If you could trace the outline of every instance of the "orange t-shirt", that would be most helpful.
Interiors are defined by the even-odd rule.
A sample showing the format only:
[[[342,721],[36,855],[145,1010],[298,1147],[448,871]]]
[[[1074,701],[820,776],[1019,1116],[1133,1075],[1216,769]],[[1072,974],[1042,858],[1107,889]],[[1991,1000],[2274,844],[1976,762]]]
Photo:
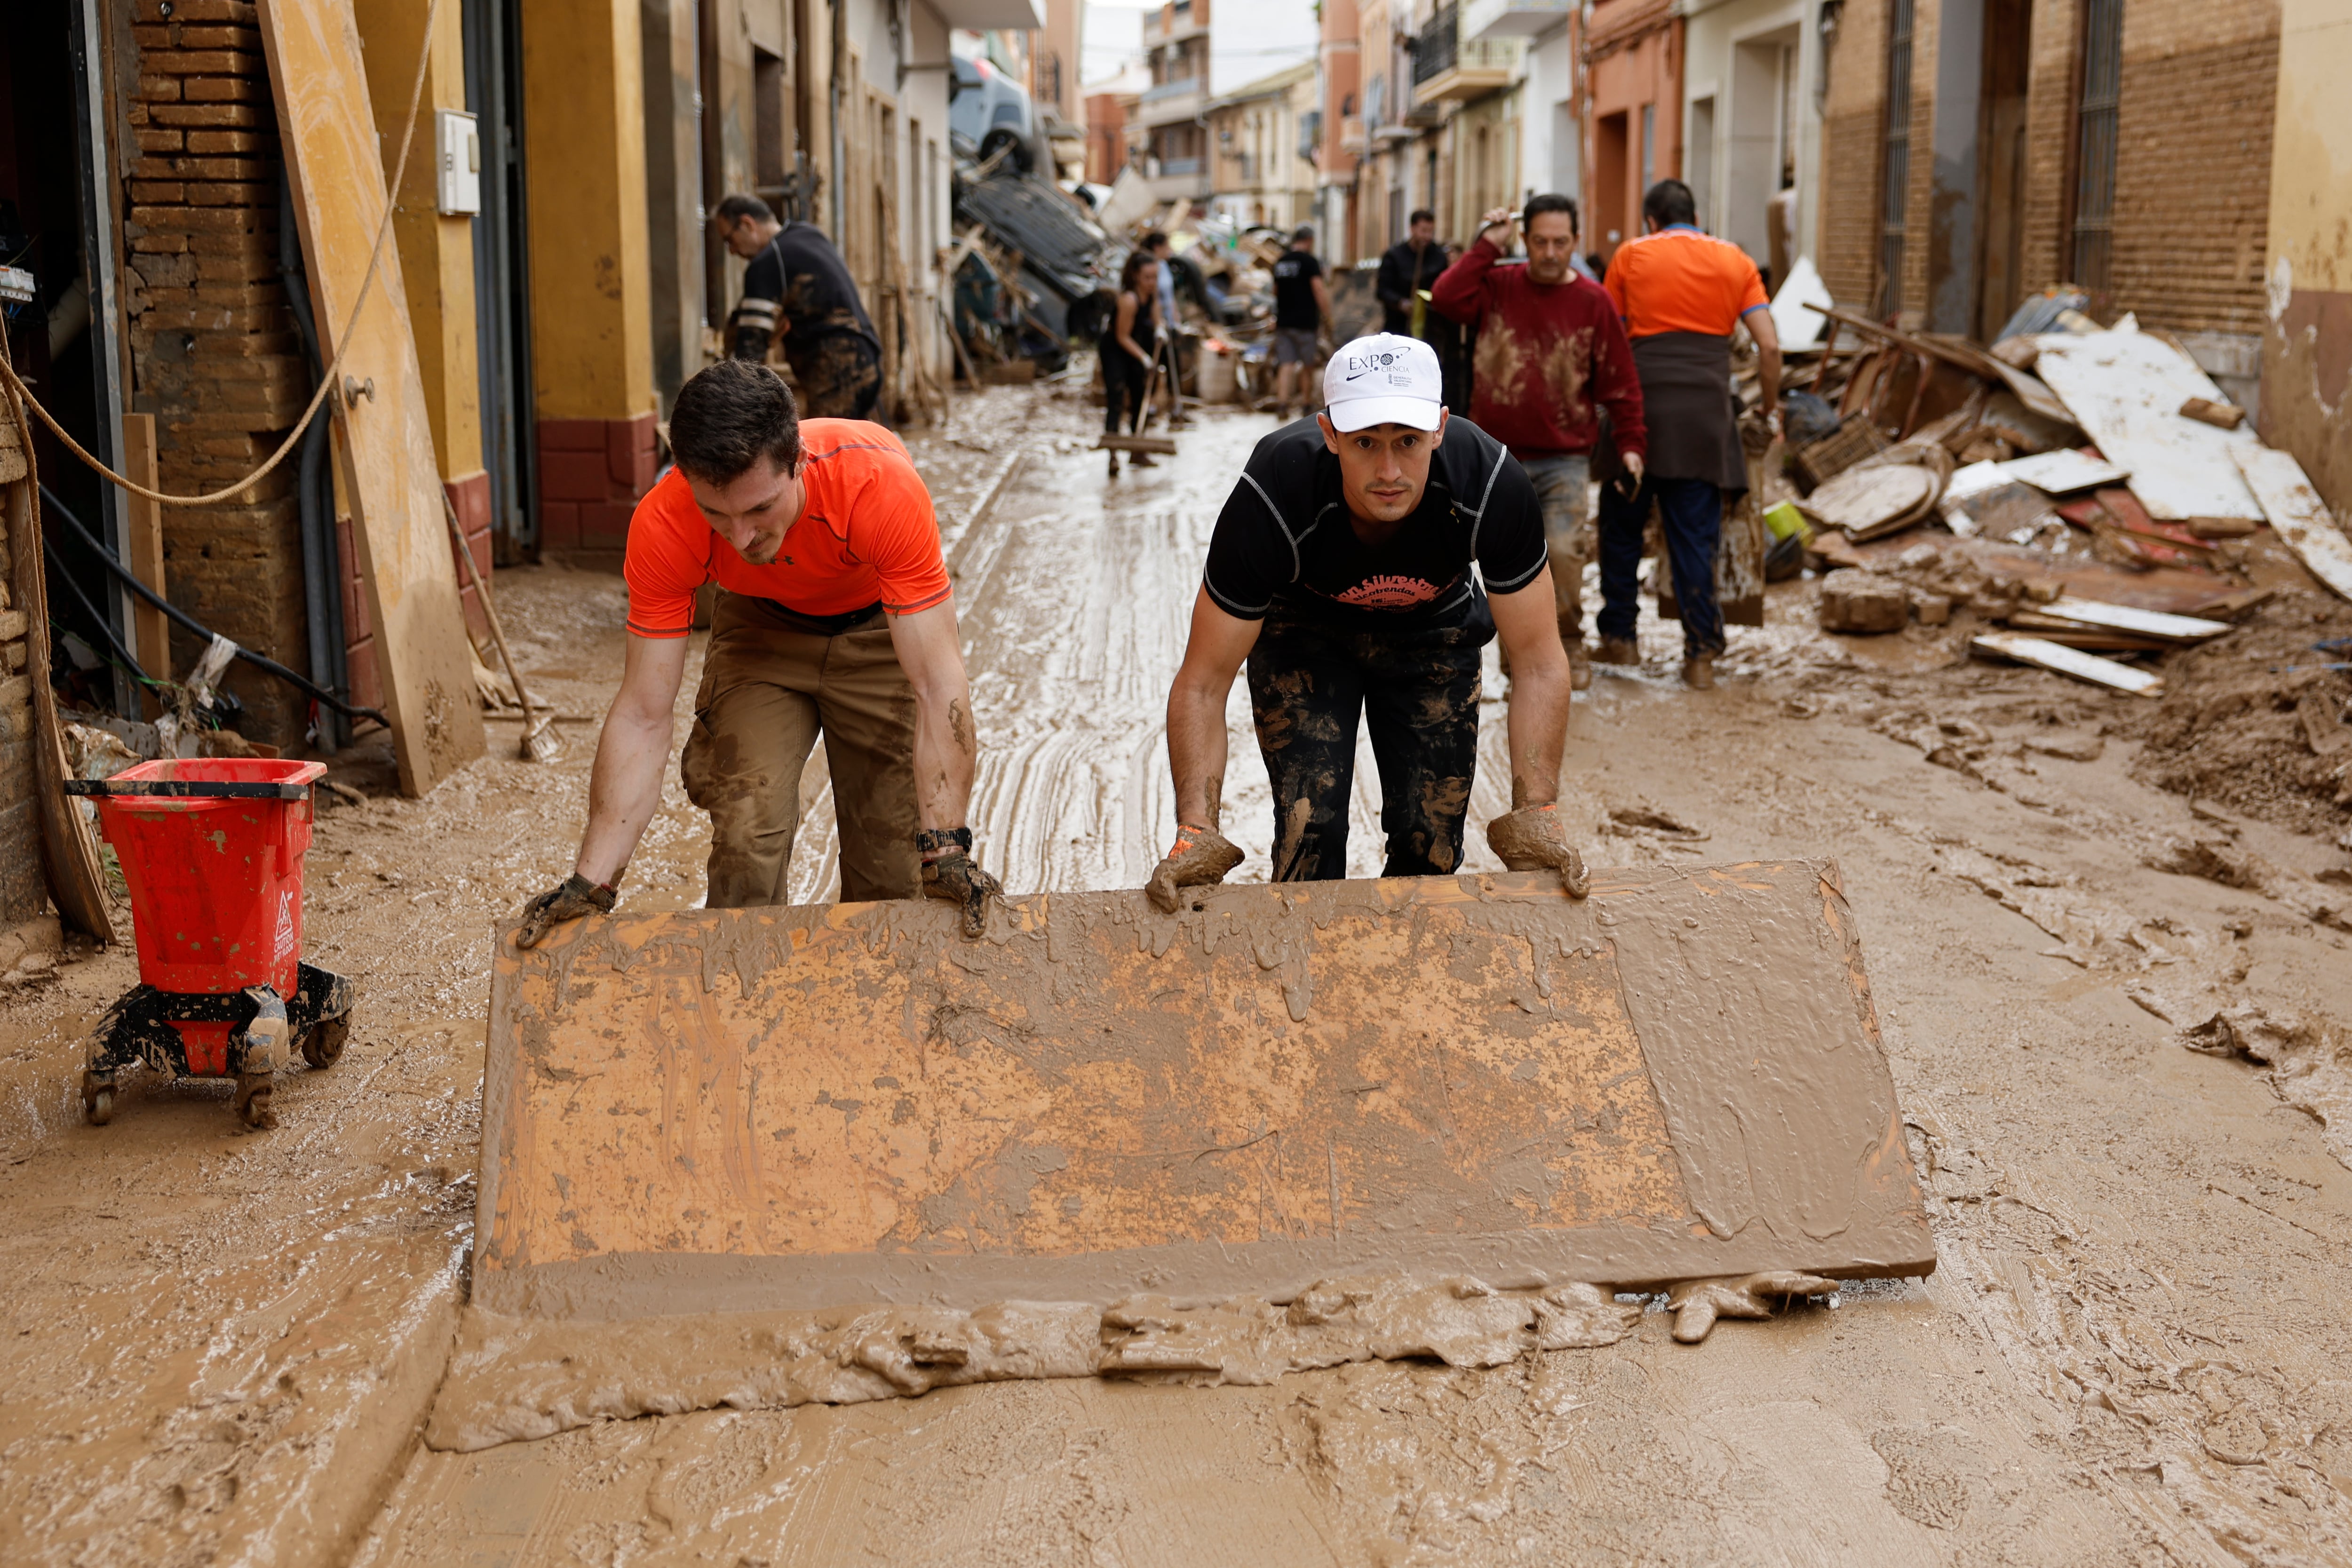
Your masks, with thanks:
[[[674,468],[638,502],[632,518],[624,565],[629,595],[628,631],[649,638],[682,637],[691,628],[695,591],[709,581],[731,592],[772,600],[810,616],[838,616],[878,603],[891,614],[914,614],[944,601],[951,591],[931,500],[904,446],[894,434],[870,422],[820,417],[801,422],[806,507],[786,533],[777,560],[766,565],[749,563],[708,523],[683,474]]]
[[[1676,226],[1623,242],[1612,258],[1603,284],[1625,323],[1629,337],[1637,339],[1672,331],[1728,337],[1746,312],[1769,306],[1756,265],[1738,246],[1687,226]]]

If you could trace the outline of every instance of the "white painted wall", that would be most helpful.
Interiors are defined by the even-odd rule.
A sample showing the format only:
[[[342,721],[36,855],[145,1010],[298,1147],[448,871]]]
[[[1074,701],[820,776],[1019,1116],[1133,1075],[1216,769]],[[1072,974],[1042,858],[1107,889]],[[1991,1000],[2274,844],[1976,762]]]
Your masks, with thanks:
[[[1774,194],[1782,132],[1776,119],[1782,90],[1792,96],[1790,121],[1799,195],[1790,261],[1817,251],[1821,129],[1817,102],[1822,60],[1817,20],[1821,0],[1721,0],[1692,6],[1685,14],[1684,133],[1686,151],[1685,180],[1699,173],[1701,137],[1712,143],[1704,159],[1708,192],[1701,193],[1701,226],[1746,247],[1760,266],[1769,260],[1764,202]],[[1772,45],[1793,43],[1793,75],[1783,84]]]

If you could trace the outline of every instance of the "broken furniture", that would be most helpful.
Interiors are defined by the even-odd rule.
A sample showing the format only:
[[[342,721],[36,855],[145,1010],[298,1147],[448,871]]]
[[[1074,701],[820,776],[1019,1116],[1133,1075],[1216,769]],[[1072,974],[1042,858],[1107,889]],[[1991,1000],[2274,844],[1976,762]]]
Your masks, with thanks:
[[[116,851],[131,900],[142,983],[114,1003],[91,1035],[81,1089],[87,1119],[100,1126],[111,1120],[119,1069],[141,1062],[173,1076],[236,1079],[233,1108],[247,1126],[271,1126],[272,1078],[294,1040],[312,1067],[331,1067],[343,1048],[355,992],[349,979],[300,961],[303,866],[312,830],[311,785],[326,772],[324,763],[254,757],[148,761],[101,780],[67,780],[67,794],[96,797],[102,837]]]
[[[494,957],[473,1301],[487,1311],[585,1318],[870,1303],[1109,1302],[1144,1289],[1191,1299],[1243,1291],[1281,1300],[1349,1270],[1470,1273],[1495,1288],[1578,1281],[1633,1288],[1788,1268],[1835,1278],[1922,1276],[1936,1259],[1846,902],[1826,862],[1600,871],[1579,901],[1549,873],[1200,888],[1163,916],[1137,890],[1008,898],[976,941],[960,936],[955,911],[925,900],[587,917],[522,952],[502,930]]]

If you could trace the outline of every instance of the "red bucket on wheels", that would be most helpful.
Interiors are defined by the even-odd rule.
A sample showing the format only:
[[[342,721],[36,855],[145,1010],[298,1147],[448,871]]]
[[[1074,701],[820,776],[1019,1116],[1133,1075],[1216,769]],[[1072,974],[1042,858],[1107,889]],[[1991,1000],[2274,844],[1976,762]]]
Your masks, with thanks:
[[[285,996],[294,994],[301,947],[304,858],[311,839],[313,811],[310,786],[327,771],[320,763],[255,758],[215,758],[149,761],[115,774],[109,784],[184,784],[278,786],[274,793],[236,796],[110,795],[98,796],[100,832],[116,851],[131,897],[141,979],[159,990],[178,993],[233,993],[250,985],[270,985]]]

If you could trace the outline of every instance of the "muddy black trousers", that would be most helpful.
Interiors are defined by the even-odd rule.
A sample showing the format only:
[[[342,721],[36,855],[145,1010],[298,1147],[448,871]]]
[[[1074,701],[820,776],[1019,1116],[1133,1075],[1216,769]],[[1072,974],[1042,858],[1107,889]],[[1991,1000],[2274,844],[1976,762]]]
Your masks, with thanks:
[[[1475,768],[1482,647],[1495,634],[1482,601],[1473,625],[1361,632],[1330,627],[1275,613],[1266,619],[1246,663],[1255,724],[1272,789],[1275,821],[1273,879],[1279,881],[1340,879],[1347,876],[1347,845],[1360,715],[1367,725],[1381,782],[1387,857],[1382,876],[1451,875],[1462,863],[1465,816]]]

